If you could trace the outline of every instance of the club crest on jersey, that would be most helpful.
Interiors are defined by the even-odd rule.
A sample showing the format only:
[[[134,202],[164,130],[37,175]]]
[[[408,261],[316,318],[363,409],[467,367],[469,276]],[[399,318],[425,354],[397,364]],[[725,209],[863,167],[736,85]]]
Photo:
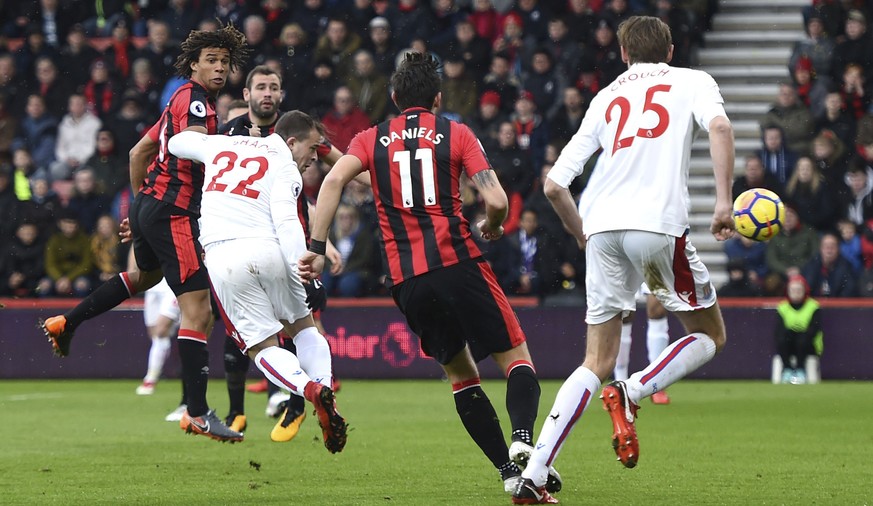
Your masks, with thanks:
[[[295,182],[292,186],[292,193],[296,200],[297,197],[298,198],[302,190],[302,187],[300,183]]]
[[[200,101],[193,101],[190,105],[189,109],[190,113],[196,116],[201,118],[206,116],[206,107],[204,103]]]

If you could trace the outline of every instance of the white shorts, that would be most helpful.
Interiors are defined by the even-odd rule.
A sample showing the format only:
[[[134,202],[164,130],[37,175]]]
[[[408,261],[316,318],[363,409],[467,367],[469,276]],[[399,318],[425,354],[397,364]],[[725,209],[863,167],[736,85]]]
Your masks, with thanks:
[[[586,292],[587,308],[586,323],[593,324],[604,323],[613,317],[636,309],[635,296],[643,281],[667,310],[674,312],[695,310],[711,307],[716,301],[715,291],[712,286],[708,272],[686,235],[682,237],[636,230],[600,232],[589,237],[586,249]]]
[[[270,239],[237,239],[211,244],[207,247],[205,261],[214,292],[225,314],[232,325],[229,333],[243,351],[278,333],[283,327],[279,320],[285,320],[290,323],[307,316],[310,312],[305,302],[306,293],[298,275],[285,262],[278,243]]]
[[[176,297],[174,293],[167,283],[166,279],[162,279],[159,283],[145,292],[143,313],[145,325],[149,327],[155,326],[159,317],[163,316],[179,324],[180,318],[180,311]]]

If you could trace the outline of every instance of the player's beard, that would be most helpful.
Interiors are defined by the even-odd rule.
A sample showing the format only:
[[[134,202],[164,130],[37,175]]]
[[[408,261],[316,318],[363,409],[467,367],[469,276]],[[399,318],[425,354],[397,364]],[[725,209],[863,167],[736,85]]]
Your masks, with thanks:
[[[258,102],[251,101],[249,105],[253,116],[263,120],[272,119],[276,116],[277,112],[277,104],[273,102],[273,107],[269,110],[264,110]]]

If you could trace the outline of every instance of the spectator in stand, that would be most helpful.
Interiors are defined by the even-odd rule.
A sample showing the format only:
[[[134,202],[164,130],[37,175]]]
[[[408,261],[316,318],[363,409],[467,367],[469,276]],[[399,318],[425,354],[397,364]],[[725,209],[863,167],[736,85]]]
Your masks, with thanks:
[[[20,221],[31,223],[37,227],[38,239],[41,249],[55,229],[55,216],[62,208],[62,204],[57,194],[52,191],[51,186],[45,175],[35,175],[31,180],[31,195],[29,200],[20,203],[19,210]]]
[[[18,199],[25,202],[31,198],[31,186],[32,180],[36,177],[41,177],[45,179],[49,179],[49,171],[45,168],[40,168],[36,167],[30,153],[26,148],[21,147],[13,151],[12,165],[13,171],[13,181],[14,191]]]
[[[372,18],[369,22],[368,38],[365,45],[373,55],[376,70],[382,75],[389,76],[394,72],[394,66],[395,56],[397,52],[392,40],[390,24],[386,18],[378,16]]]
[[[389,19],[396,43],[400,48],[410,46],[414,38],[430,39],[434,31],[434,20],[428,5],[422,5],[416,0],[398,0],[395,7],[389,7],[389,11],[384,16]]]
[[[305,109],[302,96],[305,82],[311,70],[312,54],[308,36],[298,23],[288,23],[282,29],[279,36],[279,57],[282,69],[282,78],[283,86],[286,92],[279,110]]]
[[[568,10],[560,17],[565,20],[571,37],[578,43],[587,44],[592,38],[598,19],[596,14],[592,6],[593,2],[586,0],[568,0]]]
[[[842,36],[844,29],[847,11],[844,10],[842,2],[837,2],[830,0],[813,0],[810,6],[803,9],[803,15],[804,19],[819,18],[822,25],[823,32],[828,36],[835,39]]]
[[[782,229],[767,245],[766,258],[768,268],[770,272],[764,282],[764,291],[767,296],[776,296],[784,291],[784,284],[789,276],[800,273],[800,269],[815,255],[819,244],[817,233],[810,227],[799,220],[796,210],[790,204],[785,206],[785,219]]]
[[[479,100],[478,113],[471,118],[468,118],[468,124],[478,138],[486,147],[494,145],[497,141],[499,127],[503,122],[508,120],[508,116],[502,112],[501,105],[501,98],[498,92],[492,90],[483,92]]]
[[[252,14],[245,18],[243,24],[243,29],[250,56],[246,66],[241,69],[246,76],[256,66],[265,64],[268,58],[275,56],[275,50],[273,45],[273,41],[267,38],[267,24],[263,17],[259,15]]]
[[[38,168],[47,168],[54,160],[54,149],[57,132],[57,120],[46,112],[44,98],[37,94],[32,94],[27,97],[27,104],[25,108],[25,116],[19,126],[19,136],[12,142],[12,150],[24,148],[32,155],[34,165]]]
[[[36,62],[35,69],[36,77],[35,90],[44,98],[47,112],[52,116],[56,118],[62,117],[67,111],[68,99],[72,90],[68,85],[66,79],[61,79],[55,61],[49,57],[39,57]]]
[[[544,161],[546,146],[549,140],[548,125],[543,116],[537,113],[537,108],[533,93],[527,90],[523,90],[516,101],[513,114],[510,118],[516,133],[516,145],[522,150],[529,154],[533,167],[541,167]],[[533,187],[529,187],[520,193],[525,198]],[[531,182],[535,177],[534,171],[531,170]]]
[[[322,60],[316,60],[312,72],[313,76],[305,81],[303,93],[303,103],[305,107],[305,112],[316,118],[320,118],[326,115],[332,108],[334,101],[334,96],[341,83],[340,79],[335,75],[334,66],[328,58]]]
[[[304,30],[308,34],[315,36],[323,34],[329,22],[329,16],[330,12],[323,0],[303,0],[303,2],[299,3],[292,16],[292,21],[298,23]]]
[[[823,175],[831,190],[836,196],[845,195],[847,190],[844,177],[848,169],[848,156],[846,152],[846,148],[833,132],[824,129],[814,139],[812,145],[812,158],[819,171]]]
[[[70,29],[70,24],[76,20],[76,15],[72,2],[64,2],[59,5],[59,0],[38,0],[40,1],[20,2],[26,11],[20,13],[25,15],[30,23],[40,27],[45,37],[46,44],[56,49],[60,48]]]
[[[767,173],[775,177],[780,184],[784,184],[790,177],[798,155],[786,147],[784,141],[784,135],[782,130],[779,126],[770,125],[762,128],[763,148],[759,151],[758,155],[762,162]]]
[[[157,19],[164,22],[170,29],[170,38],[175,43],[182,41],[187,37],[191,30],[195,29],[199,21],[203,16],[198,4],[200,3],[189,0],[168,0],[166,7],[158,14]]]
[[[673,57],[670,63],[672,66],[689,67],[692,52],[693,36],[694,29],[692,20],[688,12],[681,7],[677,6],[677,0],[653,0],[654,5],[652,15],[658,17],[670,27],[674,46]]]
[[[816,297],[853,297],[857,296],[856,278],[858,274],[853,269],[850,263],[840,254],[839,243],[839,238],[835,233],[827,232],[821,238],[818,254],[805,264],[801,273],[810,287],[810,294]]]
[[[752,240],[738,234],[724,243],[724,250],[729,262],[740,261],[744,274],[744,279],[759,287],[764,281],[769,272],[766,260],[766,252],[767,248],[765,243]]]
[[[109,212],[110,204],[109,200],[98,192],[97,183],[93,170],[88,167],[83,167],[74,172],[73,187],[73,194],[67,206],[67,210],[75,217],[84,233],[89,235],[93,232],[99,217]]]
[[[14,53],[15,63],[17,70],[23,78],[28,78],[34,75],[35,68],[37,60],[41,57],[47,57],[55,61],[59,53],[53,48],[45,43],[45,38],[41,28],[37,25],[32,24],[27,26],[24,42]]]
[[[859,64],[851,63],[845,66],[842,78],[842,85],[840,92],[847,111],[855,120],[859,120],[868,110],[871,104],[870,91],[867,86],[866,82],[865,71]]]
[[[824,103],[825,97],[831,84],[831,80],[828,76],[820,77],[812,72],[812,64],[810,59],[805,57],[801,57],[792,71],[792,78],[797,90],[799,100],[806,107],[807,107],[814,118],[818,118],[824,112]]]
[[[388,109],[388,78],[377,71],[372,53],[365,49],[361,49],[355,53],[353,61],[353,69],[345,82],[355,98],[358,105],[367,115],[371,124],[379,123],[384,119]]]
[[[92,62],[100,57],[100,53],[90,45],[85,35],[84,27],[80,24],[76,24],[71,28],[66,37],[66,45],[62,48],[59,61],[61,74],[73,90],[77,90],[84,86],[89,78],[89,69]]]
[[[133,11],[135,2],[131,0],[83,0],[86,7],[85,20],[83,24],[89,37],[110,37],[114,28],[119,21],[128,22],[128,13]]]
[[[466,19],[459,20],[455,28],[455,37],[448,42],[446,47],[441,50],[441,54],[459,54],[464,60],[468,71],[473,79],[481,86],[488,71],[491,59],[490,42],[477,34],[474,23],[475,12]],[[476,0],[475,6],[485,3],[490,6],[489,0]],[[391,63],[393,72],[394,61],[392,56]]]
[[[501,18],[499,29],[499,36],[492,44],[492,51],[495,53],[502,53],[506,55],[508,59],[510,68],[510,72],[513,76],[517,77],[521,75],[523,68],[523,64],[526,64],[525,57],[526,48],[536,43],[532,37],[525,37],[523,22],[521,17],[518,13],[511,11]]]
[[[45,277],[44,262],[45,245],[39,241],[37,225],[25,221],[18,225],[15,235],[0,251],[0,294],[16,297],[32,297],[38,294],[36,290],[41,279]]]
[[[84,88],[83,93],[88,104],[88,108],[101,119],[108,118],[114,113],[117,103],[120,98],[120,91],[115,81],[111,78],[109,70],[105,61],[99,58],[92,63],[90,71],[90,78]]]
[[[173,65],[180,52],[179,47],[172,41],[170,28],[166,22],[154,20],[148,23],[148,43],[144,46],[130,55],[131,61],[142,58],[149,62],[158,87],[162,87],[174,73]]]
[[[0,221],[0,245],[8,242],[14,235],[20,211],[20,207],[19,200],[16,196],[12,183],[12,168],[7,164],[0,163],[0,214],[3,218]]]
[[[230,24],[239,30],[243,30],[243,21],[248,14],[243,2],[235,0],[215,0],[214,9],[209,17],[217,19],[219,23],[223,26]]]
[[[594,38],[590,46],[592,59],[597,79],[600,85],[604,87],[611,83],[621,74],[627,70],[627,64],[622,61],[620,49],[615,32],[616,26],[606,19],[600,19],[594,33]]]
[[[559,140],[565,143],[577,132],[580,126],[588,105],[584,99],[579,89],[574,86],[569,86],[563,89],[562,105],[556,112],[549,124],[550,137],[554,140]]]
[[[121,268],[119,251],[121,244],[118,234],[118,223],[109,215],[103,215],[98,218],[95,230],[91,235],[90,241],[93,261],[95,268],[95,280],[100,283],[105,282],[117,275]]]
[[[522,80],[524,89],[532,94],[537,112],[546,120],[552,118],[561,106],[561,98],[567,81],[565,75],[557,73],[554,68],[551,54],[546,49],[538,49],[533,52],[531,59],[530,71],[523,74]]]
[[[489,158],[501,184],[512,202],[513,194],[517,194],[522,200],[530,194],[537,175],[529,149],[522,148],[518,143],[518,132],[514,122],[509,121],[499,124],[497,144],[490,148],[486,147]],[[517,205],[515,210],[510,201],[510,215],[507,219],[507,223],[517,222],[521,210]],[[504,224],[505,229],[508,224]]]
[[[866,221],[865,224],[858,228],[861,241],[861,249],[862,253],[863,267],[865,274],[873,275],[873,219]],[[864,296],[873,296],[872,294]]]
[[[806,57],[811,61],[813,70],[817,76],[831,76],[831,71],[834,47],[833,34],[826,33],[821,18],[817,15],[812,15],[807,18],[805,29],[807,35],[805,39],[795,42],[788,64],[789,70],[794,69],[801,58]]]
[[[807,157],[802,157],[797,161],[794,172],[786,185],[784,193],[780,194],[785,202],[789,203],[797,211],[800,221],[810,225],[820,232],[833,228],[838,212],[838,206],[830,187],[811,159]]]
[[[149,111],[148,116],[154,116],[156,112],[160,110],[160,103],[162,96],[163,85],[159,84],[157,78],[152,70],[151,64],[147,59],[141,58],[135,60],[132,65],[131,77],[127,85],[127,89],[124,94],[125,98],[131,92],[135,93],[136,102],[142,107]]]
[[[555,17],[548,5],[536,0],[518,0],[515,7],[514,12],[520,16],[524,32],[524,37],[532,37],[538,43],[544,42],[548,37],[548,22]]]
[[[0,91],[0,156],[6,155],[12,151],[12,144],[16,134],[17,134],[18,122],[17,118],[11,113],[5,96]]]
[[[849,11],[845,23],[845,39],[834,47],[832,66],[832,74],[835,80],[839,81],[843,75],[846,66],[852,63],[860,65],[869,78],[873,69],[873,47],[871,47],[871,39],[867,31],[867,20],[863,12],[854,9]]]
[[[370,29],[369,24],[372,19],[379,16],[373,5],[373,0],[353,0],[344,4],[344,13],[349,23],[349,28],[357,33],[362,40],[366,41],[369,37]]]
[[[360,49],[362,42],[358,35],[348,29],[347,23],[342,17],[331,18],[323,35],[318,39],[314,55],[316,61],[327,59],[332,62],[337,76],[341,79],[345,79],[351,73],[353,66],[353,55]]]
[[[369,288],[372,283],[372,268],[377,259],[377,251],[372,232],[362,225],[357,208],[342,202],[338,207],[334,223],[329,235],[330,240],[341,254],[343,268],[340,273],[335,273],[330,269],[326,269],[322,275],[322,282],[328,295],[343,297],[360,297],[366,295]]]
[[[873,145],[873,111],[870,111],[859,120],[857,124],[857,132],[855,140],[859,149],[869,145]],[[870,155],[865,157],[873,160],[873,148],[871,148]]]
[[[104,52],[103,59],[110,73],[111,78],[122,82],[130,77],[130,66],[137,52],[136,47],[132,44],[129,22],[124,19],[120,19],[114,23],[112,30],[111,42]]]
[[[74,94],[68,98],[68,112],[60,122],[55,147],[55,161],[49,166],[52,178],[58,180],[69,180],[73,172],[83,165],[95,152],[97,133],[103,124],[95,115],[88,111],[84,95]]]
[[[629,18],[634,14],[627,0],[608,0],[604,2],[603,7],[600,12],[600,19],[608,22],[613,29],[617,28],[621,23]]]
[[[745,157],[744,174],[735,178],[732,187],[732,191],[734,198],[738,197],[741,193],[753,188],[766,188],[780,195],[782,194],[782,186],[774,176],[765,170],[761,159],[756,155],[749,155]]]
[[[116,153],[126,154],[136,143],[153,123],[154,119],[145,113],[140,97],[141,95],[134,90],[129,89],[124,94],[118,111],[106,121],[106,127],[113,133]]]
[[[455,0],[433,0],[431,4],[433,12],[433,30],[432,34],[428,39],[429,43],[435,47],[444,47],[454,36],[454,32],[455,26],[459,19],[467,15],[460,10]]]
[[[845,179],[848,189],[843,204],[845,215],[840,218],[846,218],[856,225],[861,225],[873,217],[873,168],[869,167],[858,157],[853,157]]]
[[[0,53],[0,94],[3,98],[6,106],[6,110],[15,115],[19,115],[24,109],[22,102],[19,98],[24,96],[26,88],[16,69],[16,65],[15,60],[11,54],[4,54]]]
[[[506,52],[497,52],[492,57],[491,62],[489,67],[490,71],[484,78],[483,91],[495,91],[499,97],[499,104],[501,112],[508,115],[512,113],[514,104],[520,90],[520,82],[516,76],[512,73],[511,58]]]
[[[816,117],[815,129],[817,134],[824,130],[831,130],[846,146],[850,146],[855,143],[856,131],[856,119],[846,111],[842,95],[839,91],[829,91],[825,97],[824,102],[824,108],[820,116]]]
[[[441,113],[455,114],[455,121],[463,122],[473,117],[476,113],[476,104],[478,97],[478,91],[477,84],[466,71],[464,58],[458,53],[452,52],[444,58],[443,77],[441,88],[443,100],[441,102]]]
[[[777,126],[783,131],[785,143],[790,150],[800,155],[809,153],[809,144],[814,134],[814,125],[811,113],[798,98],[796,89],[791,84],[783,83],[779,85],[779,90],[776,101],[764,118],[761,123],[766,126]]]
[[[742,259],[732,259],[727,263],[728,282],[718,289],[718,297],[758,297],[763,294],[761,288],[749,278],[749,271],[746,269]]]
[[[116,148],[114,135],[112,130],[105,128],[99,131],[96,136],[96,149],[94,154],[86,161],[85,165],[92,169],[98,183],[98,192],[110,199],[114,198],[117,193],[130,185],[128,157],[120,155]]]
[[[848,219],[844,218],[837,222],[837,229],[840,241],[839,246],[840,253],[851,265],[855,273],[861,273],[864,269],[863,253],[859,231],[864,225],[857,225]]]
[[[468,19],[476,32],[476,36],[492,44],[499,37],[499,26],[498,22],[500,15],[494,8],[491,0],[473,0],[473,10]]]
[[[555,17],[548,20],[548,38],[538,46],[540,50],[547,52],[550,59],[550,66],[556,76],[566,81],[577,73],[582,54],[582,47],[570,32],[566,20],[562,17]],[[559,92],[554,96],[560,96]]]
[[[333,143],[340,151],[345,152],[349,144],[356,134],[370,126],[370,119],[357,105],[350,89],[346,86],[341,86],[334,92],[333,108],[322,118],[322,122],[327,130]]]
[[[81,231],[75,214],[66,210],[61,210],[56,217],[59,230],[49,238],[45,248],[45,269],[47,276],[40,283],[38,290],[41,296],[67,296],[84,297],[89,293],[91,286],[90,276],[93,270],[93,263],[89,236]]]
[[[514,233],[505,235],[495,246],[511,259],[512,268],[505,279],[501,279],[501,283],[508,294],[531,296],[535,296],[541,299],[558,291],[564,278],[561,272],[563,248],[558,241],[539,226],[536,212],[531,209],[524,209],[521,214],[518,230]]]

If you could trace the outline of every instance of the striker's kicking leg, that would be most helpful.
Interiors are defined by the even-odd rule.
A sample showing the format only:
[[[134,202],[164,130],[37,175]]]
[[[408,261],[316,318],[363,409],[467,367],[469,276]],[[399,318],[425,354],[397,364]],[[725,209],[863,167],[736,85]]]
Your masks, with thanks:
[[[270,435],[271,440],[275,442],[288,442],[295,438],[302,424],[306,417],[305,408],[305,401],[303,397],[291,395],[286,404],[284,411],[273,428]],[[283,348],[293,353],[297,354],[297,349],[294,343],[293,339],[283,334],[279,334],[284,336],[281,340]],[[320,327],[316,320],[316,329],[323,335]],[[335,385],[330,385],[335,394],[337,391]]]
[[[620,345],[613,374],[614,380],[626,380],[629,375],[629,369],[630,355],[632,343],[632,325],[634,313],[632,313],[622,321]]]
[[[654,363],[669,344],[669,325],[667,317],[667,311],[654,295],[648,293],[647,300],[647,347],[649,363]],[[651,396],[653,404],[669,404],[670,400],[666,390],[662,389]],[[623,379],[616,377],[616,380],[628,379],[626,375]]]
[[[235,341],[226,335],[224,346],[224,363],[226,383],[229,401],[229,412],[225,419],[226,426],[238,432],[243,432],[247,426],[247,422],[245,414],[245,385],[246,375],[249,368],[250,358],[241,352]]]

